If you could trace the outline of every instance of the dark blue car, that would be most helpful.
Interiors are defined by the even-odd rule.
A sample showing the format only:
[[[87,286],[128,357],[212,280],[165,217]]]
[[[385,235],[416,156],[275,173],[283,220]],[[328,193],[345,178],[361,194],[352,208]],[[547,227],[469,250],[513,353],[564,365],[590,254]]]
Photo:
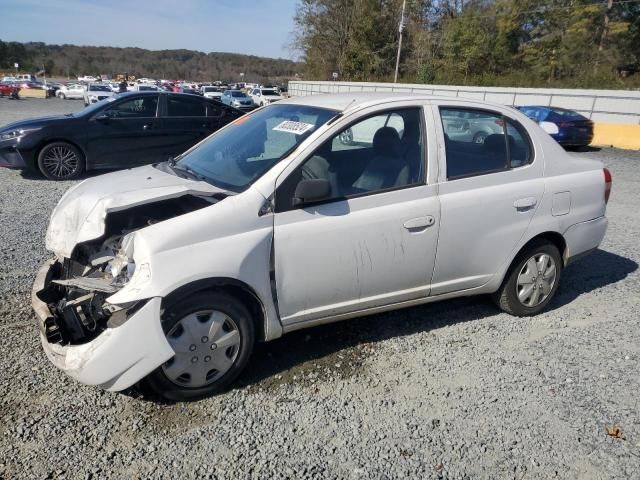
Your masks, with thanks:
[[[550,122],[557,125],[559,132],[551,135],[557,142],[563,146],[572,147],[583,147],[589,145],[593,139],[593,122],[575,111],[562,108],[547,106],[521,106],[517,108],[530,118],[537,122]]]

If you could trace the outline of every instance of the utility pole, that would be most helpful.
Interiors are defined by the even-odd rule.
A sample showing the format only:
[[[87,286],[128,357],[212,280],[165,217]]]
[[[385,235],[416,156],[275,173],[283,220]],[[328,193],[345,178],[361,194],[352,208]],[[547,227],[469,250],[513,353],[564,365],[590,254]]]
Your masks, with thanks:
[[[405,25],[405,14],[406,0],[403,0],[401,17],[399,25],[399,39],[397,55],[394,78],[394,83],[397,83],[398,74],[402,43],[403,32]]]

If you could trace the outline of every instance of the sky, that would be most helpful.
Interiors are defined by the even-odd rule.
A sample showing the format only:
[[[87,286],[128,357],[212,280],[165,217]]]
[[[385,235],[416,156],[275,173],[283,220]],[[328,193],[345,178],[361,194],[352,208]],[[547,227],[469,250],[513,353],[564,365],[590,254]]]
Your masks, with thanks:
[[[294,58],[287,45],[291,38],[296,0],[39,0],[0,0],[0,40],[21,42],[38,41],[53,44],[64,44],[133,47],[157,50],[182,48],[207,52],[230,52],[280,58]]]

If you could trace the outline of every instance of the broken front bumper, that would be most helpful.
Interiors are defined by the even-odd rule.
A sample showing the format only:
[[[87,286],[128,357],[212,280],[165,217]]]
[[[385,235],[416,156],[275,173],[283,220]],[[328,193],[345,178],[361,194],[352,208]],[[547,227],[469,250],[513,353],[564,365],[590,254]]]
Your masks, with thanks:
[[[51,280],[51,272],[56,262],[53,260],[45,264],[38,273],[32,290],[32,305],[39,319],[40,335],[43,348],[48,358],[56,367],[83,384],[96,385],[110,391],[119,391],[129,387],[143,378],[152,371],[174,356],[174,352],[167,341],[161,326],[160,317],[161,297],[152,298],[120,325],[116,327],[107,328],[91,341],[76,345],[63,345],[48,342],[46,334],[46,325],[54,316],[47,304],[38,297],[38,293],[44,290]]]

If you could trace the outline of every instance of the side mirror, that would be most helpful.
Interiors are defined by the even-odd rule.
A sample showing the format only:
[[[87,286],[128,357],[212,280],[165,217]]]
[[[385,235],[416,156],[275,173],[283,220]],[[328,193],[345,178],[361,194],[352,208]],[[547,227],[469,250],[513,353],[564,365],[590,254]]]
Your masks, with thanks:
[[[293,206],[297,206],[322,200],[328,198],[331,192],[331,185],[327,179],[306,179],[299,182],[296,188],[292,202]]]
[[[110,118],[107,114],[103,113],[93,118],[98,122],[107,123],[110,119]]]
[[[551,135],[560,133],[558,127],[555,123],[544,121],[541,122],[539,122],[539,124],[544,131]]]

